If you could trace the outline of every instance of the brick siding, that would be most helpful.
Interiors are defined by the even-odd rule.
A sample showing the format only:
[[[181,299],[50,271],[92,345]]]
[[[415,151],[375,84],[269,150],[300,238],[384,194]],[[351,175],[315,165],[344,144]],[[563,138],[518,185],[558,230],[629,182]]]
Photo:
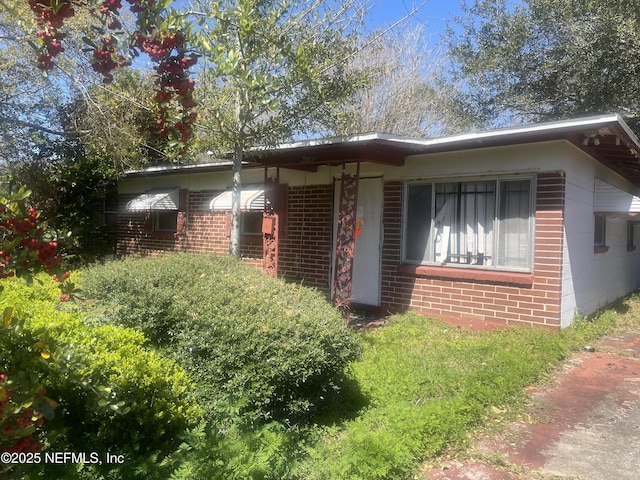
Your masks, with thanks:
[[[517,275],[483,270],[464,269],[469,278],[452,278],[450,272],[445,274],[423,274],[404,271],[401,266],[401,227],[403,182],[385,182],[384,193],[381,295],[382,308],[391,311],[415,310],[425,314],[454,322],[480,321],[487,323],[540,325],[555,328],[560,327],[563,235],[564,221],[563,216],[565,181],[562,173],[542,173],[537,177],[534,274]],[[332,250],[333,185],[297,186],[288,188],[286,234],[279,245],[279,272],[281,276],[316,288],[329,296]],[[185,251],[222,254],[228,254],[228,212],[210,212],[208,202],[221,191],[190,191],[188,195],[187,228],[183,235],[146,233],[144,226],[145,213],[125,212],[125,204],[134,196],[120,196],[118,225],[118,255],[155,255],[169,251]],[[241,248],[244,261],[260,267],[262,263],[262,243],[243,243]]]
[[[330,266],[332,253],[333,185],[319,185],[315,186],[290,187],[288,191],[287,233],[286,238],[280,242],[279,274],[293,281],[302,281],[304,285],[314,287],[328,295],[330,286]]]
[[[229,211],[213,212],[209,210],[209,201],[222,191],[189,191],[188,195],[187,218],[187,226],[185,234],[158,233],[145,231],[145,212],[126,212],[126,203],[136,195],[120,195],[119,201],[117,255],[153,256],[169,252],[213,253],[222,255],[229,254]],[[258,266],[262,266],[262,242],[242,242],[241,247],[241,255],[246,262]]]
[[[389,182],[385,184],[384,205],[384,243],[382,263],[382,307],[392,311],[415,310],[425,314],[455,322],[476,322],[510,324],[528,324],[560,328],[563,235],[564,177],[561,173],[544,173],[537,176],[534,271],[530,281],[526,281],[526,276],[514,276],[512,281],[509,274],[503,275],[496,272],[494,280],[489,273],[478,271],[478,280],[464,280],[405,272],[398,268],[401,261],[401,228],[400,224],[403,188],[401,182]],[[468,268],[469,276],[474,277]]]

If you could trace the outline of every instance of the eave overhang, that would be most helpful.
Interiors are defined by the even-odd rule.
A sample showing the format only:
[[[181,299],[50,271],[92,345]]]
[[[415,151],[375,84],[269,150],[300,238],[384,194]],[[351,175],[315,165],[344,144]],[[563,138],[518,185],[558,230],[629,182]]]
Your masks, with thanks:
[[[640,188],[640,142],[620,115],[608,115],[510,128],[430,139],[421,139],[376,133],[301,142],[281,146],[275,149],[251,151],[248,157],[258,165],[314,170],[319,166],[358,162],[366,162],[398,166],[403,165],[406,157],[410,155],[450,152],[482,148],[495,147],[560,140],[566,140],[618,173]]]
[[[568,141],[640,188],[640,141],[620,116],[614,114],[510,128],[430,139],[420,139],[380,133],[361,134],[345,137],[335,137],[291,143],[268,149],[254,149],[246,153],[243,168],[270,167],[315,171],[321,166],[366,162],[385,165],[402,166],[408,156],[525,144],[561,140]],[[168,167],[159,167],[131,172],[127,176],[143,176],[224,171],[231,170],[232,162],[227,159],[215,163]]]

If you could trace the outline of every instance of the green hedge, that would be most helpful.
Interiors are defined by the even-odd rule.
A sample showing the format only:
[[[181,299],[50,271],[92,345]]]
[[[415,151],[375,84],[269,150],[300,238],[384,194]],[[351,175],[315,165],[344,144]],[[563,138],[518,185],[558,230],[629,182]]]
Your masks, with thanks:
[[[114,326],[88,326],[82,321],[78,312],[62,310],[63,305],[58,302],[59,291],[50,279],[44,277],[30,288],[23,280],[11,279],[3,282],[4,289],[0,297],[0,311],[9,305],[15,308],[11,328],[0,329],[0,370],[7,372],[28,370],[39,377],[49,396],[59,404],[55,411],[55,418],[44,423],[49,449],[82,452],[107,452],[125,455],[130,470],[134,459],[156,454],[163,455],[177,449],[179,437],[199,423],[202,413],[193,396],[193,383],[182,368],[173,361],[146,348],[144,335],[131,329]],[[52,356],[47,359],[41,357],[39,348],[33,348],[33,339],[42,340]]]
[[[251,417],[296,422],[326,405],[340,388],[345,367],[360,354],[359,339],[347,326],[337,311],[315,290],[274,279],[232,257],[200,256],[175,254],[152,259],[128,259],[90,268],[83,272],[81,283],[87,298],[98,301],[93,308],[105,322],[140,329],[157,346],[174,355],[188,370],[197,381],[199,398],[208,411],[219,413],[226,409],[228,414],[245,413]]]

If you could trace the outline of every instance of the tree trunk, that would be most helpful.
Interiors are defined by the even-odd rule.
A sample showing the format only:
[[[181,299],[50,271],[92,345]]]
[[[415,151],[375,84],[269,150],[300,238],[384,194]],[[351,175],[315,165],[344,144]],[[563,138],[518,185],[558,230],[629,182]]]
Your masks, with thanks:
[[[233,162],[233,174],[232,197],[231,223],[230,238],[229,253],[234,256],[240,257],[240,225],[241,203],[241,173],[243,157],[243,148],[238,146],[234,149]]]

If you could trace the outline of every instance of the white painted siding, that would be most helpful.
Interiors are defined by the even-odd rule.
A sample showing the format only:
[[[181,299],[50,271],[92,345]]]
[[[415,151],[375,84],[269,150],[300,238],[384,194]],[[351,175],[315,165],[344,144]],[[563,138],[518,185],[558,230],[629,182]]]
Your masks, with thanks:
[[[563,258],[562,326],[568,326],[577,314],[584,315],[592,313],[639,287],[640,283],[640,247],[632,252],[627,251],[627,218],[616,216],[606,216],[606,244],[610,249],[603,253],[594,253],[594,203],[596,178],[604,181],[633,195],[637,195],[637,190],[630,184],[595,160],[577,150],[569,152],[565,161],[566,182],[565,199],[565,228]],[[640,231],[636,228],[636,236]]]

